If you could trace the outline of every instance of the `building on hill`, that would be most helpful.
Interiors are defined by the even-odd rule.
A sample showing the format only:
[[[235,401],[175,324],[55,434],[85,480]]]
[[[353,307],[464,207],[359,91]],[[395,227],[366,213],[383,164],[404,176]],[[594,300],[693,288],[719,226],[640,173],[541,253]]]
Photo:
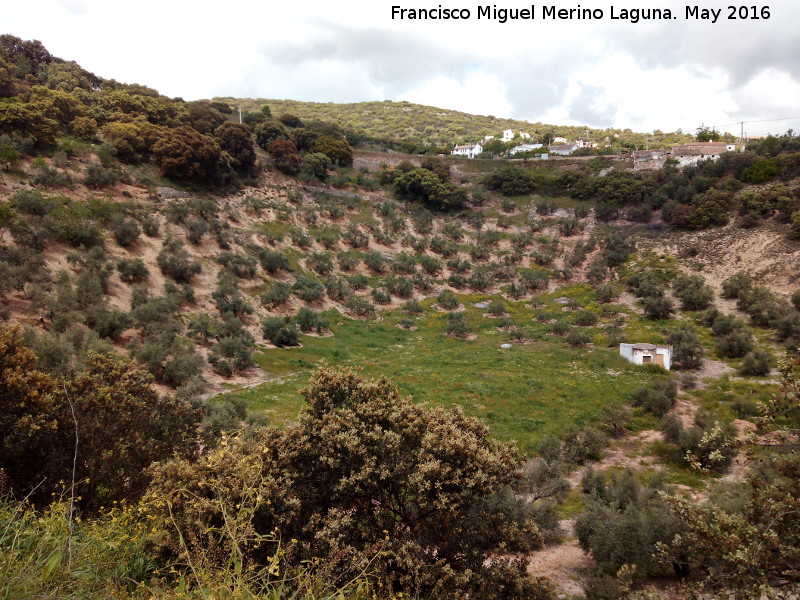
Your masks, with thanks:
[[[679,166],[693,165],[702,160],[715,160],[719,159],[721,155],[729,151],[729,145],[735,150],[735,145],[730,145],[723,142],[690,142],[683,145],[673,146],[671,153],[671,157],[677,161]]]
[[[576,144],[555,144],[548,147],[550,154],[565,156],[569,155],[573,152],[579,148]]]
[[[507,129],[509,130],[504,130],[502,134],[502,141],[505,142],[511,141],[514,137],[514,133],[512,129]]]
[[[652,364],[662,366],[665,370],[670,370],[673,348],[672,346],[667,346],[643,343],[620,343],[620,354],[630,362],[637,365],[643,365]]]
[[[564,145],[568,144],[568,140],[566,138],[559,136],[557,136],[553,138],[552,143],[555,145]]]
[[[457,145],[451,153],[452,157],[453,156],[468,158],[474,158],[483,152],[483,148],[480,142],[473,145],[472,144],[462,145]]]
[[[538,149],[543,147],[543,145],[538,143],[532,144],[523,144],[516,146],[509,151],[509,155],[513,155],[524,152],[528,152],[533,150]]]

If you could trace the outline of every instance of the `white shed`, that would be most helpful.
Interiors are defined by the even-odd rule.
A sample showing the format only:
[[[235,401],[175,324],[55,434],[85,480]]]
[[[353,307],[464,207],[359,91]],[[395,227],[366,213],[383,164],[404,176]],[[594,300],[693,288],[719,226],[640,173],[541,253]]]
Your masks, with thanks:
[[[634,344],[622,343],[620,346],[620,355],[626,358],[628,361],[638,365],[653,364],[659,365],[669,371],[671,367],[671,363],[673,347],[642,343]]]

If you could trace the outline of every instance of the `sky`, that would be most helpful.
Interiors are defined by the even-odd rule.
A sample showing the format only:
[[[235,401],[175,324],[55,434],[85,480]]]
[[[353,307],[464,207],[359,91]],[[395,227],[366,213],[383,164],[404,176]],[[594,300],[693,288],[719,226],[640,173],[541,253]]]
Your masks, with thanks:
[[[769,6],[770,18],[728,20],[729,3],[709,0],[697,5],[664,0],[621,0],[613,5],[617,17],[625,8],[648,7],[671,10],[670,20],[611,20],[611,3],[603,1],[529,3],[498,0],[489,7],[534,9],[534,20],[477,20],[479,2],[414,0],[323,0],[210,2],[206,0],[32,0],[5,3],[0,14],[0,32],[42,41],[52,54],[77,63],[102,77],[151,86],[168,96],[195,99],[228,96],[331,102],[402,100],[472,113],[554,124],[653,131],[692,131],[703,124],[739,135],[742,120],[747,135],[800,131],[800,1],[778,0],[748,6]],[[392,8],[469,8],[469,20],[392,20]],[[542,20],[542,7],[602,9],[603,19]],[[686,6],[709,11],[721,9],[717,22],[687,17]]]

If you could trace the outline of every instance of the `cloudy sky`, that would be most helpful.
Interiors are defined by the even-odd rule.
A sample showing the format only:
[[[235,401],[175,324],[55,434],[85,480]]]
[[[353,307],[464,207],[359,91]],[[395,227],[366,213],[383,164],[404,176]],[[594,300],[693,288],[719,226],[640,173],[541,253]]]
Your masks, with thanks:
[[[621,0],[613,5],[616,10],[646,6],[671,10],[674,19],[666,21],[611,21],[608,1],[546,2],[559,8],[601,8],[603,20],[542,21],[542,4],[534,4],[536,19],[503,23],[477,19],[478,3],[440,1],[443,8],[469,8],[473,17],[466,21],[391,20],[391,7],[437,8],[439,0],[323,0],[210,2],[206,0],[31,0],[5,3],[0,14],[0,32],[41,40],[53,54],[76,62],[103,77],[149,85],[167,95],[193,99],[220,96],[279,98],[326,102],[353,102],[369,100],[404,100],[474,113],[552,123],[669,131],[715,125],[738,134],[741,120],[750,136],[800,127],[800,1],[770,0],[770,19],[727,20],[729,2],[707,0],[696,7],[722,11],[716,23],[686,18],[685,4],[667,0]],[[531,3],[497,0],[498,8],[531,8]]]

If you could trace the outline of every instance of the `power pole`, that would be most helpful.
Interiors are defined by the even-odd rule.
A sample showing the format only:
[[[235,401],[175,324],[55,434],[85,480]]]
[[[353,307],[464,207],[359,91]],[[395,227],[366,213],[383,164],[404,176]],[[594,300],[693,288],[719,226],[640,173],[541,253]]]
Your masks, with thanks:
[[[741,124],[741,130],[740,137],[740,141],[744,141],[744,133],[743,129],[744,121],[742,121]]]
[[[241,106],[237,106],[239,117],[239,124],[242,124],[242,115]]]

